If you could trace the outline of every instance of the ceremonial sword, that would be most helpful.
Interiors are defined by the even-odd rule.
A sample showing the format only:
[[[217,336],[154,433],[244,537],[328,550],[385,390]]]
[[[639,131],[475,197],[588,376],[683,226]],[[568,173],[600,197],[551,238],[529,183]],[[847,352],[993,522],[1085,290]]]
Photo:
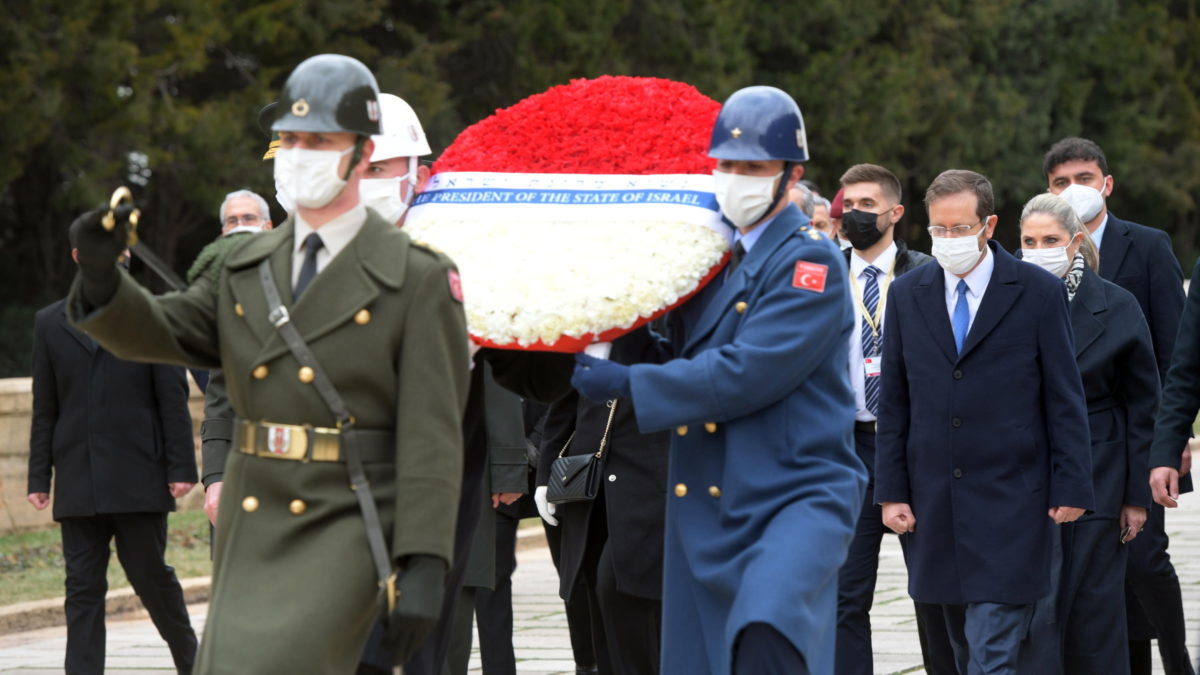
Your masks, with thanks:
[[[170,268],[170,267],[147,246],[139,240],[136,230],[140,217],[140,210],[134,207],[128,216],[129,226],[126,243],[131,252],[174,289],[178,291],[186,290],[187,286]],[[105,230],[111,232],[116,224],[115,209],[123,203],[128,203],[132,208],[133,204],[132,192],[125,186],[120,186],[111,194],[108,213],[102,218],[101,223]]]

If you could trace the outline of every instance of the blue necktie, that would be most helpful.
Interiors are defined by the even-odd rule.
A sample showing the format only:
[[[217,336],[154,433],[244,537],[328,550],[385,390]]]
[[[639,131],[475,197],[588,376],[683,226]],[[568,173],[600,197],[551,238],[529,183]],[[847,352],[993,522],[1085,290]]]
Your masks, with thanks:
[[[305,255],[293,294],[293,300],[297,300],[315,276],[317,272],[316,255],[323,246],[323,242],[317,233],[313,232],[304,239]]]
[[[957,286],[958,299],[953,312],[952,321],[952,326],[957,350],[960,354],[969,328],[970,318],[970,313],[966,295],[968,287],[964,280],[960,280]]]
[[[869,316],[875,317],[878,310],[880,294],[877,276],[880,270],[873,266],[868,266],[864,271],[866,278],[863,294],[863,304]],[[878,355],[881,347],[880,343],[881,335],[877,338],[865,316],[861,322],[861,335],[862,351],[864,358]],[[879,394],[879,376],[867,376],[864,368],[864,389],[866,409],[873,415],[878,416]]]

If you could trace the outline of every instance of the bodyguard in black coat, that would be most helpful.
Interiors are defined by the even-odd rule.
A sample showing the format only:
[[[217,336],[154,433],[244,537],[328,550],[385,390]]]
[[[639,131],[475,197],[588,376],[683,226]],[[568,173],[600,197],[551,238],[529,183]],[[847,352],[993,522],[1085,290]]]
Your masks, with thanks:
[[[563,534],[560,549],[560,595],[566,600],[582,577],[594,603],[592,618],[593,639],[600,672],[642,674],[659,672],[664,529],[669,441],[667,432],[643,434],[638,429],[630,400],[617,398],[614,412],[607,404],[591,402],[573,391],[552,405],[546,425],[538,485],[548,485],[549,465],[571,438],[565,454],[578,455],[597,452],[612,412],[612,423],[605,449],[600,495],[594,500],[557,505],[556,514]],[[655,340],[645,327],[614,341],[610,361],[626,364],[659,360]]]
[[[29,501],[44,509],[53,478],[53,517],[60,523],[66,569],[67,673],[102,673],[105,653],[104,617],[110,542],[115,538],[118,557],[132,585],[170,649],[179,672],[191,672],[197,645],[176,574],[164,561],[168,512],[175,510],[175,496],[182,496],[197,480],[186,374],[181,367],[135,363],[118,359],[68,323],[61,300],[36,313],[33,366],[33,410],[28,481]]]
[[[1169,236],[1163,231],[1122,220],[1108,210],[1106,201],[1116,187],[1102,148],[1086,138],[1064,138],[1053,145],[1045,155],[1042,168],[1050,191],[1069,199],[1095,240],[1100,252],[1099,276],[1120,286],[1134,295],[1149,325],[1160,381],[1165,381],[1184,303],[1181,268],[1173,253]],[[1167,552],[1169,541],[1164,528],[1164,513],[1161,505],[1153,504],[1142,535],[1130,543],[1127,573],[1127,607],[1129,615],[1132,672],[1136,675],[1149,675],[1151,662],[1149,637],[1157,637],[1165,671],[1170,675],[1193,673],[1187,652],[1182,603],[1178,579]],[[1190,478],[1184,488],[1190,491]]]

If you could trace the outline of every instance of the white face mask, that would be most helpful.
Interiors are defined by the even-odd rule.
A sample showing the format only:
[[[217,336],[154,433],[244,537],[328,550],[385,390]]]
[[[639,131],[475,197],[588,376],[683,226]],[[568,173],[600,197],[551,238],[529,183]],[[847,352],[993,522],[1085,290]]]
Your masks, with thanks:
[[[932,237],[931,253],[943,269],[955,275],[963,274],[971,270],[981,257],[982,252],[979,246],[979,235],[974,236],[952,237]]]
[[[1079,184],[1072,184],[1063,190],[1058,196],[1068,202],[1081,220],[1085,224],[1095,219],[1105,205],[1105,200],[1101,191],[1091,187]]]
[[[851,248],[851,243],[847,239],[841,238],[840,235],[837,239],[838,244],[841,250],[845,250]]]
[[[1034,264],[1044,269],[1057,277],[1062,278],[1070,267],[1070,258],[1068,257],[1067,246],[1062,247],[1029,249],[1022,249],[1022,260]]]
[[[741,228],[750,226],[765,216],[773,200],[777,180],[782,179],[783,171],[773,176],[749,176],[718,171],[714,170],[715,186],[715,196],[723,214],[734,226]]]
[[[398,223],[407,210],[415,191],[415,158],[410,158],[409,171],[405,174],[397,177],[377,179],[362,179],[359,184],[360,198],[364,205],[375,210],[387,221],[394,224]],[[401,197],[401,187],[406,181],[409,185],[408,192],[408,199]]]
[[[288,148],[280,148],[276,153],[274,172],[278,190],[291,197],[297,206],[312,209],[322,208],[334,200],[347,184],[338,173],[341,157],[352,153],[352,146],[341,151]]]
[[[278,177],[275,180],[276,192],[275,197],[277,202],[289,215],[293,213],[296,205],[294,200],[287,191],[287,189]]]

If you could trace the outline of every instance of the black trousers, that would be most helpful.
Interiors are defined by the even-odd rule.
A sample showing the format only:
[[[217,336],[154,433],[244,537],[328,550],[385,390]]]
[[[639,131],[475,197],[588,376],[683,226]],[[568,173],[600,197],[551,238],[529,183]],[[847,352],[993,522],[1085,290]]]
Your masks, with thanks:
[[[882,523],[881,508],[873,503],[873,472],[869,472],[869,481],[863,504],[846,560],[838,572],[838,603],[835,672],[839,675],[870,675],[874,674],[870,615],[877,578],[880,546],[884,535],[889,531]],[[862,431],[855,431],[856,450],[860,458],[873,457],[875,450],[875,434]]]
[[[474,613],[479,634],[482,670],[489,675],[516,675],[516,664],[512,636],[513,632],[512,575],[516,568],[516,539],[519,520],[496,511],[495,516],[496,549],[495,560],[495,584],[492,590],[482,588],[476,589]]]
[[[603,490],[593,503],[583,573],[589,596],[593,643],[596,649],[598,670],[601,675],[652,675],[659,673],[660,661],[662,599],[648,599],[624,593],[618,589],[615,566],[621,563],[614,558],[609,542]]]
[[[66,598],[67,640],[65,670],[70,675],[104,672],[106,634],[105,617],[106,576],[110,555],[110,544],[115,538],[117,557],[134,590],[145,607],[159,633],[169,646],[177,671],[190,674],[195,660],[198,642],[190,621],[180,584],[173,569],[165,563],[167,513],[106,514],[87,517],[63,518],[60,523],[66,572]]]
[[[1126,576],[1126,602],[1130,619],[1129,627],[1131,671],[1132,675],[1149,675],[1151,668],[1150,646],[1143,623],[1148,623],[1157,637],[1165,674],[1170,675],[1195,675],[1187,650],[1182,601],[1178,579],[1167,550],[1169,543],[1165,530],[1164,506],[1153,504],[1149,510],[1147,521],[1142,532],[1128,546],[1128,562]]]
[[[512,576],[516,568],[516,548],[517,532],[520,520],[496,511],[496,577],[494,590],[476,589],[474,602],[476,622],[480,640],[480,649],[483,672],[489,675],[515,675],[516,669],[513,636]],[[568,627],[576,668],[588,669],[596,667],[596,657],[592,642],[590,614],[587,589],[581,583],[565,604]],[[557,570],[562,529],[550,526],[542,521],[552,559]],[[465,597],[458,610],[461,616],[464,605],[468,601]]]

